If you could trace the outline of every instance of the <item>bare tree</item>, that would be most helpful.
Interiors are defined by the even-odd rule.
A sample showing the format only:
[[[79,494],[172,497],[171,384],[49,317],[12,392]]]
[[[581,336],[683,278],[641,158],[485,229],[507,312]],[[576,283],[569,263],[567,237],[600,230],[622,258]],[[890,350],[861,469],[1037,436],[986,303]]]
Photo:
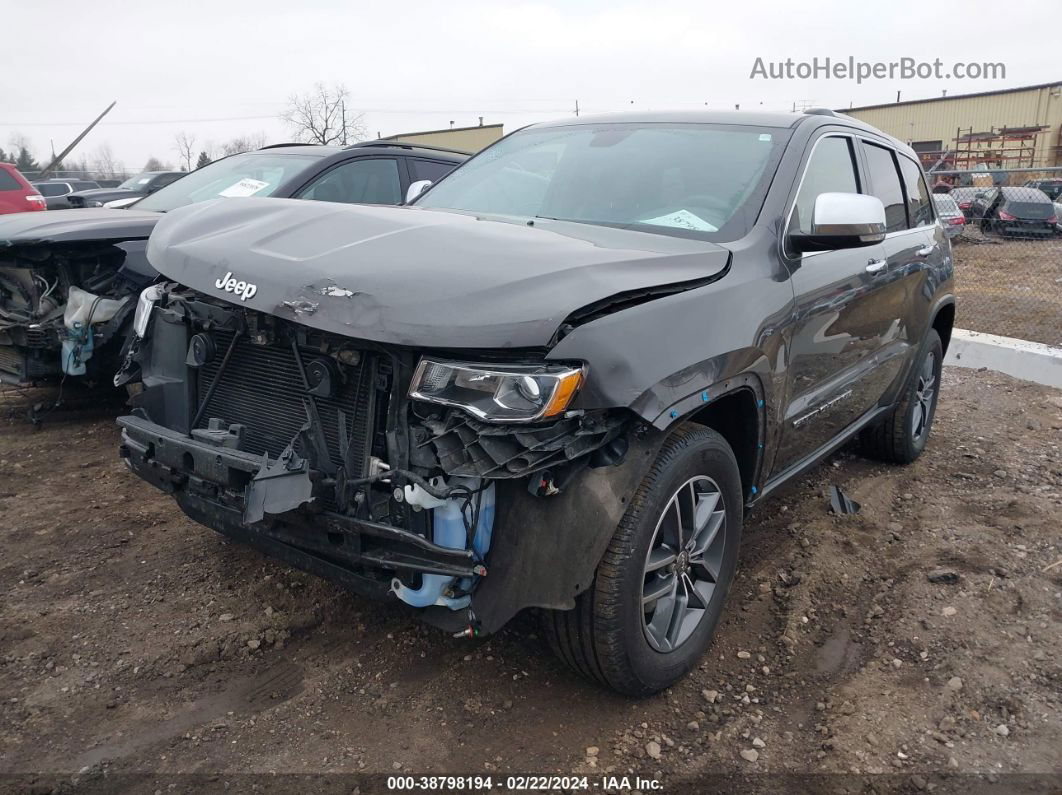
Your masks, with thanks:
[[[195,145],[197,137],[182,130],[175,135],[175,139],[174,148],[178,154],[180,162],[184,171],[191,171],[193,161],[196,155]]]
[[[220,148],[223,155],[226,156],[254,150],[263,147],[266,143],[267,138],[264,132],[257,132],[257,133],[246,135],[236,137],[222,144]]]
[[[173,170],[172,166],[152,156],[148,159],[143,168],[143,172],[171,171]]]
[[[116,160],[109,144],[105,143],[97,147],[92,157],[92,169],[97,177],[102,178],[118,178],[124,176],[124,165],[120,161]]]
[[[8,139],[10,145],[14,151],[24,149],[28,151],[32,151],[32,143],[28,136],[20,132],[13,132]]]
[[[345,145],[361,140],[366,136],[363,114],[346,108],[350,93],[344,85],[336,84],[329,87],[319,81],[309,93],[292,95],[289,99],[287,109],[279,116],[291,129],[295,140],[330,145]]]

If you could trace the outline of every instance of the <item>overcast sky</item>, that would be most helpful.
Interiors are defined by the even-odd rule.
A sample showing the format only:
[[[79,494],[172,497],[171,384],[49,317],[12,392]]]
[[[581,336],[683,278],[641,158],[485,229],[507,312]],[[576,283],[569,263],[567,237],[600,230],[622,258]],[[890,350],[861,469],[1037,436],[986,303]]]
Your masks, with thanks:
[[[36,157],[46,159],[53,141],[57,152],[113,99],[119,104],[73,154],[90,159],[104,142],[127,167],[136,171],[151,155],[175,164],[174,134],[185,130],[205,145],[260,131],[273,143],[290,138],[277,116],[292,93],[309,89],[316,81],[345,83],[371,137],[424,129],[501,122],[507,129],[571,113],[577,99],[583,112],[702,107],[789,110],[795,101],[835,107],[892,101],[898,89],[906,100],[1062,80],[1057,47],[1050,10],[1056,1],[861,3],[844,0],[776,4],[671,0],[667,2],[432,2],[366,3],[317,0],[116,1],[0,0],[4,32],[0,56],[0,147],[8,148],[13,134],[28,136]],[[888,62],[905,56],[921,60],[1004,62],[1004,80],[807,80],[769,81],[749,78],[755,58],[809,60],[814,56]]]

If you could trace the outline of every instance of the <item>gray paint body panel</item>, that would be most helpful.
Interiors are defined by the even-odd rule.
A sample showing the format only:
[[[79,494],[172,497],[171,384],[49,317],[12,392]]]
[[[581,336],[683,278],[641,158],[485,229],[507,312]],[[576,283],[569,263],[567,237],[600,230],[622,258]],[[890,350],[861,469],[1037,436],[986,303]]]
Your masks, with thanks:
[[[236,202],[206,202],[171,212],[158,225],[149,242],[148,259],[167,278],[209,295],[322,330],[377,342],[422,348],[543,348],[549,345],[562,321],[576,309],[626,291],[709,278],[725,270],[730,252],[714,243],[694,239],[545,219],[527,222],[411,207],[356,206],[289,200],[247,198]],[[216,286],[226,276],[255,284],[255,294],[245,300]]]
[[[146,239],[162,215],[156,212],[99,208],[86,208],[50,211],[44,214],[22,213],[0,217],[0,248],[22,245],[114,240]]]

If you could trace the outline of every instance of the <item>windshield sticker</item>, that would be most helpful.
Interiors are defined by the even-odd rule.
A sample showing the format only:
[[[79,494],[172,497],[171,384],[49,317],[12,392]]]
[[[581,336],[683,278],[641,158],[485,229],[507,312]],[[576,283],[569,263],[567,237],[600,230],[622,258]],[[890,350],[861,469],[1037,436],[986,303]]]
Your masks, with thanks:
[[[717,232],[718,228],[687,210],[683,209],[676,212],[650,219],[642,220],[638,223],[679,228],[707,232]]]
[[[245,197],[250,196],[258,192],[267,187],[270,183],[250,178],[243,178],[238,182],[218,193],[218,197]]]

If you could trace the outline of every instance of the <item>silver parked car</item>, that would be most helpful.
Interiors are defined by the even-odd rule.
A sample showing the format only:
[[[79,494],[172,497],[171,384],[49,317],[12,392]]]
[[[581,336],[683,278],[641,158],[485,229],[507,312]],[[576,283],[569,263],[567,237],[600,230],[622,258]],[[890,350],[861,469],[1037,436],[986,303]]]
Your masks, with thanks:
[[[946,194],[933,194],[933,199],[937,213],[949,239],[956,237],[963,232],[966,220],[963,212],[955,198]]]

